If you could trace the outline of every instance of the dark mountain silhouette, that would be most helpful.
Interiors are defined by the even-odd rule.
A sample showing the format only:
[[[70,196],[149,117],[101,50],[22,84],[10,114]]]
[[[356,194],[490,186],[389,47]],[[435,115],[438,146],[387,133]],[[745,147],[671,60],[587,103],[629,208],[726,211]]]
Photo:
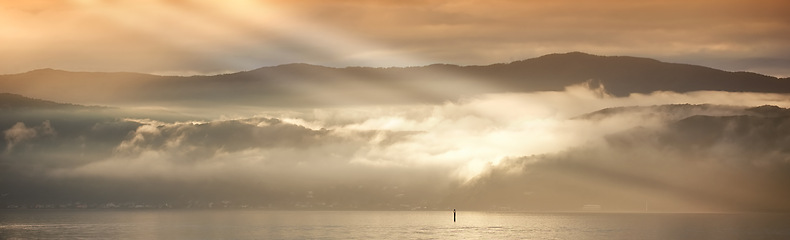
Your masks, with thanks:
[[[89,107],[83,106],[67,103],[61,103],[45,100],[30,98],[16,94],[8,93],[0,93],[0,110],[11,110],[34,109],[67,109],[90,108],[100,108],[98,107]]]
[[[0,92],[9,92],[33,97],[85,104],[141,103],[166,101],[171,103],[234,104],[265,106],[306,106],[334,104],[383,104],[445,101],[476,94],[504,92],[524,92],[561,90],[567,86],[592,80],[604,84],[608,92],[617,96],[658,91],[684,92],[706,90],[741,92],[790,93],[790,80],[746,72],[729,72],[700,66],[662,62],[652,59],[618,56],[598,56],[577,52],[561,54],[553,54],[512,63],[481,66],[463,66],[440,64],[417,67],[370,68],[361,67],[334,68],[304,64],[289,64],[236,73],[210,76],[162,76],[134,73],[100,73],[74,72],[46,69],[11,75],[0,75]]]
[[[64,119],[69,124],[94,121],[107,121],[116,119],[131,118],[138,118],[153,119],[158,121],[171,122],[193,120],[205,120],[205,118],[197,116],[193,116],[171,111],[160,109],[135,110],[103,106],[88,106],[69,103],[64,103],[47,100],[32,98],[16,94],[8,93],[0,93],[0,129],[7,129],[19,121],[28,124],[38,124],[44,121],[50,121],[54,123],[63,123]]]
[[[623,96],[633,93],[648,93],[656,91],[665,91],[684,92],[706,90],[741,92],[761,92],[782,93],[790,91],[790,82],[783,79],[747,72],[730,72],[699,66],[685,64],[667,63],[645,58],[616,56],[612,57],[597,56],[577,52],[564,54],[553,54],[508,64],[499,64],[476,68],[474,72],[479,72],[483,75],[498,76],[501,82],[513,84],[510,88],[521,89],[535,88],[535,90],[557,90],[559,86],[565,86],[587,80],[599,81],[605,85],[608,92],[618,96]]]

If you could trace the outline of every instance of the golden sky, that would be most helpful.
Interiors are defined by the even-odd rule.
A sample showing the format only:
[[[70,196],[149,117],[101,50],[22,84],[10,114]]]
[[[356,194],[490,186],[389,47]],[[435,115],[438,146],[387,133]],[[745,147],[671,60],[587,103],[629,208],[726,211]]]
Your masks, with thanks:
[[[733,70],[748,70],[780,76],[790,76],[790,2],[783,0],[737,0],[627,1],[623,0],[577,1],[454,0],[400,1],[346,0],[339,1],[291,0],[256,1],[252,0],[212,1],[180,0],[37,0],[19,1],[1,0],[0,5],[0,53],[0,73],[18,73],[40,68],[52,68],[80,71],[126,71],[168,74],[197,74],[231,72],[287,63],[302,62],[332,66],[403,66],[422,65],[440,62],[465,65],[507,62],[558,52],[579,51],[603,55],[629,55],[655,58],[666,61],[692,63]]]

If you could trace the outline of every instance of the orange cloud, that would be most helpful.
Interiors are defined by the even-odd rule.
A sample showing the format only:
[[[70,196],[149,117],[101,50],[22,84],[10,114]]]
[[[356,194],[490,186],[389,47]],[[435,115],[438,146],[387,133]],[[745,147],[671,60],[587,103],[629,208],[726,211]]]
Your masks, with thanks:
[[[747,58],[790,59],[790,19],[784,11],[790,4],[779,0],[748,1],[744,0],[711,1],[705,0],[677,1],[510,1],[506,0],[484,1],[469,0],[451,1],[374,1],[360,0],[326,1],[309,0],[225,1],[221,3],[186,0],[134,1],[39,1],[0,2],[0,25],[4,30],[0,51],[5,53],[0,73],[22,72],[37,68],[52,67],[73,70],[166,72],[217,72],[245,70],[261,66],[295,62],[304,62],[336,66],[357,65],[389,66],[418,65],[436,62],[463,64],[486,64],[521,59],[554,52],[582,51],[608,55],[632,55],[676,59]]]

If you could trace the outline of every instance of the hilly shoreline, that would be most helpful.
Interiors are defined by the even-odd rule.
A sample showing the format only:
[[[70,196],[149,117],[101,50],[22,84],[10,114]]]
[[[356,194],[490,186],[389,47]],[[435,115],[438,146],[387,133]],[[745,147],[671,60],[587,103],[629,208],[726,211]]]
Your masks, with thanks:
[[[144,104],[165,102],[180,104],[237,104],[261,106],[306,107],[364,104],[388,104],[435,103],[480,94],[514,92],[559,91],[570,85],[591,81],[604,85],[608,93],[619,97],[635,93],[711,91],[774,93],[790,93],[790,79],[773,77],[749,72],[729,72],[701,66],[663,62],[645,58],[618,56],[599,56],[576,52],[553,54],[526,60],[481,66],[464,66],[441,64],[416,67],[401,67],[383,68],[357,67],[335,68],[305,64],[289,64],[255,69],[250,71],[208,76],[161,76],[137,73],[105,73],[75,72],[45,69],[18,74],[0,75],[0,91],[32,97],[82,104],[112,105],[118,102]]]

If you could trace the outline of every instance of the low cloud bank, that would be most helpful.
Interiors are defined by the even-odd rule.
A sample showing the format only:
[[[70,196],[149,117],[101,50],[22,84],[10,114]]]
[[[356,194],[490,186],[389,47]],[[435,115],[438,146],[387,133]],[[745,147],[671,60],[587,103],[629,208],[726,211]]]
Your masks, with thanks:
[[[433,105],[375,106],[348,108],[325,108],[306,111],[261,111],[256,117],[187,122],[163,122],[145,119],[101,118],[63,120],[55,113],[31,119],[5,115],[2,191],[10,194],[1,201],[126,201],[186,203],[227,200],[274,208],[395,209],[463,207],[467,208],[575,211],[586,205],[599,205],[611,211],[693,211],[788,210],[788,205],[775,199],[788,199],[789,168],[790,122],[788,95],[716,92],[634,94],[626,98],[607,95],[603,87],[586,84],[568,87],[565,91],[484,95]],[[774,104],[780,107],[750,107]]]

